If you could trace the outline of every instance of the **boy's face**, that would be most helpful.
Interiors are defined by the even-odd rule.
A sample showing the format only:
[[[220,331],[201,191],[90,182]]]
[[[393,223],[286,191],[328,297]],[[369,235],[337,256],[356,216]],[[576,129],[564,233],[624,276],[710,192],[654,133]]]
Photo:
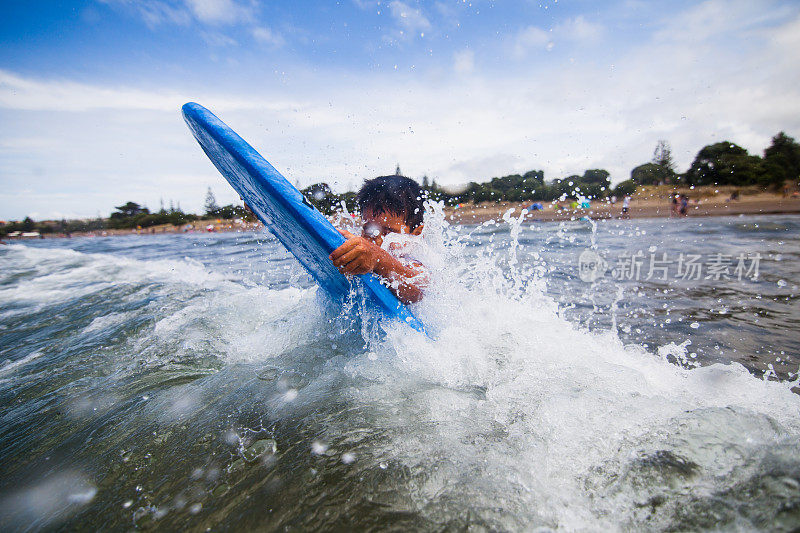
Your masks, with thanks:
[[[370,210],[366,210],[362,215],[364,223],[362,231],[362,236],[377,244],[375,245],[381,246],[383,241],[383,237],[390,233],[401,233],[418,235],[422,229],[422,225],[419,226],[412,232],[409,227],[405,222],[405,215],[387,212],[376,213]]]

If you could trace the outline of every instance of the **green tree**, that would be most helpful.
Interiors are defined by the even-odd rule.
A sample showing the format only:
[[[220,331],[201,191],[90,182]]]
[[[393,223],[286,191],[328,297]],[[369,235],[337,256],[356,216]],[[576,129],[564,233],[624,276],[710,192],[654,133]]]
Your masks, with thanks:
[[[532,170],[527,172],[522,176],[525,183],[538,186],[544,186],[544,171],[540,170]]]
[[[205,211],[206,216],[211,216],[215,215],[219,207],[217,204],[215,196],[210,186],[209,185],[205,199],[204,205]]]
[[[300,191],[308,201],[324,214],[329,215],[333,213],[338,205],[340,200],[338,195],[334,194],[327,183],[322,182],[314,184]]]
[[[579,194],[583,194],[585,189],[587,189],[589,185],[600,185],[596,183],[583,181],[583,176],[577,175],[571,175],[562,179],[558,179],[553,182],[552,186],[557,192],[556,196],[572,197]]]
[[[763,182],[764,170],[761,157],[749,155],[745,149],[731,142],[724,141],[711,145],[707,145],[699,151],[692,164],[684,176],[686,182],[690,185],[751,185]]]
[[[614,195],[619,196],[631,195],[636,192],[637,184],[632,180],[626,180],[618,184],[613,191]]]
[[[667,173],[673,175],[675,174],[674,163],[671,153],[671,148],[666,140],[659,140],[654,151],[652,163],[659,166]]]
[[[592,169],[585,171],[582,177],[578,178],[578,183],[587,184],[594,184],[607,187],[610,186],[610,176],[609,172],[603,169]]]
[[[137,203],[129,201],[126,204],[119,206],[114,207],[117,211],[111,214],[111,218],[125,218],[132,217],[136,216],[140,214],[148,214],[149,210],[145,207],[142,206]]]
[[[632,170],[630,179],[638,185],[656,185],[665,183],[669,183],[674,179],[675,173],[656,163],[650,162],[636,167]]]
[[[800,179],[800,145],[791,137],[781,132],[772,138],[771,145],[764,150],[764,168],[765,172],[764,181],[766,185],[775,185],[780,186],[787,180],[795,181]]]
[[[650,162],[640,165],[632,169],[630,179],[638,185],[656,185],[675,182],[677,178],[669,144],[664,140],[659,140],[654,150],[653,157]]]

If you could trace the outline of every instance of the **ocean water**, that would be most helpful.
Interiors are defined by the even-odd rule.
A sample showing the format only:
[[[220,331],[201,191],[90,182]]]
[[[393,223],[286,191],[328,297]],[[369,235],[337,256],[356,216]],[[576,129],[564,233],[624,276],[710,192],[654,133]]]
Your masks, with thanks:
[[[503,222],[455,227],[434,212],[424,234],[435,256],[432,288],[414,310],[432,332],[429,338],[402,325],[359,321],[327,308],[299,266],[268,233],[192,234],[44,240],[0,247],[0,530],[159,528],[165,530],[471,530],[549,531],[796,530],[800,522],[800,424],[799,365],[800,216],[544,223],[510,213]]]

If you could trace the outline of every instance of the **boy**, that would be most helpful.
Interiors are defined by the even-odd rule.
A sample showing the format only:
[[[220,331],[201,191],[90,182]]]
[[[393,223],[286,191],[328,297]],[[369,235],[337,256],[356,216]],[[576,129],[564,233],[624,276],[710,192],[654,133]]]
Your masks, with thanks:
[[[339,231],[348,240],[330,254],[330,259],[342,273],[352,275],[374,273],[387,281],[390,289],[400,301],[407,304],[419,301],[422,297],[427,278],[424,267],[420,262],[406,256],[408,246],[404,246],[393,238],[386,248],[381,247],[387,234],[420,235],[422,231],[424,208],[421,190],[417,183],[408,178],[396,175],[378,177],[365,182],[356,197],[364,224],[361,237],[356,236],[345,230]]]

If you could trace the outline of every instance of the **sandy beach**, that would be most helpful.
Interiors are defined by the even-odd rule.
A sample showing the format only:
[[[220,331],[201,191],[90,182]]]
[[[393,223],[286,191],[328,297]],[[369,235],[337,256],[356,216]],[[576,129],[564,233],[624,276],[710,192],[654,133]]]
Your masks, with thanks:
[[[783,197],[775,194],[762,193],[753,195],[742,196],[737,200],[730,200],[730,194],[692,198],[689,203],[687,217],[727,216],[735,215],[800,214],[800,198]],[[589,209],[557,209],[554,204],[543,203],[544,209],[531,212],[530,218],[542,221],[556,221],[576,219],[587,217],[597,220],[621,217],[622,202],[618,201],[612,205],[609,201],[593,202]],[[500,220],[505,212],[513,208],[518,215],[520,210],[530,206],[531,202],[519,203],[501,202],[475,205],[467,204],[460,207],[446,209],[448,221],[464,224],[480,223],[491,219]],[[673,216],[670,199],[651,194],[638,194],[631,197],[629,218],[661,218]]]
[[[800,198],[765,192],[743,194],[736,200],[731,199],[732,187],[721,187],[717,189],[699,188],[694,190],[678,191],[690,197],[686,218],[699,217],[742,215],[800,214]],[[170,233],[182,233],[248,231],[257,231],[264,227],[258,222],[249,222],[238,220],[201,220],[181,226],[162,225],[138,229],[110,229],[88,232],[74,233],[70,236],[88,236],[97,237],[121,235],[150,235]],[[620,198],[613,205],[608,199],[592,202],[590,208],[570,209],[564,201],[560,210],[555,202],[542,203],[543,209],[529,212],[528,218],[544,222],[574,220],[588,217],[594,220],[621,218],[622,203]],[[445,217],[452,224],[475,224],[493,220],[500,220],[509,209],[514,209],[514,216],[518,216],[522,209],[529,208],[533,202],[486,202],[479,204],[462,204],[458,206],[445,208]],[[675,217],[669,197],[671,190],[667,187],[644,187],[631,197],[628,218],[662,218]],[[66,234],[45,234],[44,238],[64,238]]]

